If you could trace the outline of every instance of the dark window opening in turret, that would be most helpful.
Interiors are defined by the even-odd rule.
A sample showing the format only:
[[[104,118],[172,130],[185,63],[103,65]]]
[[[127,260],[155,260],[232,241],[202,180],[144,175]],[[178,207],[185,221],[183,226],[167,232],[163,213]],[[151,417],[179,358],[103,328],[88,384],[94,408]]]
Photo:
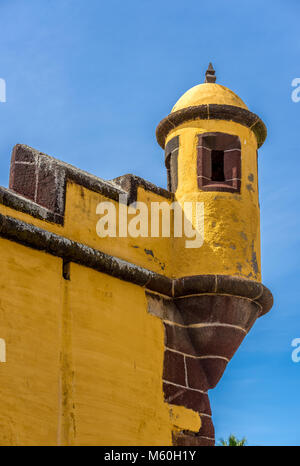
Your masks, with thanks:
[[[168,191],[175,193],[177,189],[178,183],[178,162],[179,140],[179,136],[176,136],[169,141],[166,145],[165,150],[165,164],[167,169],[168,185]]]
[[[211,181],[225,182],[224,167],[224,151],[218,150],[212,150],[211,153],[211,170],[212,174],[211,177]]]
[[[241,185],[241,144],[238,136],[230,134],[218,132],[203,133],[198,135],[197,154],[197,172],[198,188],[203,191],[219,191],[235,193],[240,193]]]

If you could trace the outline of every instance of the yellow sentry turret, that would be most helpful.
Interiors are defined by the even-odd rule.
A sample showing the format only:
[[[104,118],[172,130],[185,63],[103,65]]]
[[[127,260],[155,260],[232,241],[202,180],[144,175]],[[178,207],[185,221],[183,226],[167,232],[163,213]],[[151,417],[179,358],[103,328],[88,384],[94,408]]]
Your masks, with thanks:
[[[177,102],[168,116],[157,127],[157,138],[159,143],[165,150],[169,189],[174,192],[177,200],[182,206],[184,202],[204,202],[204,242],[201,248],[185,249],[181,241],[177,240],[176,254],[178,265],[177,272],[180,276],[195,274],[221,274],[239,276],[259,281],[261,277],[260,262],[260,238],[257,160],[257,150],[262,144],[266,136],[266,128],[258,116],[250,112],[244,102],[233,92],[227,88],[215,83],[214,71],[211,65],[206,73],[206,83],[195,86],[186,92]]]

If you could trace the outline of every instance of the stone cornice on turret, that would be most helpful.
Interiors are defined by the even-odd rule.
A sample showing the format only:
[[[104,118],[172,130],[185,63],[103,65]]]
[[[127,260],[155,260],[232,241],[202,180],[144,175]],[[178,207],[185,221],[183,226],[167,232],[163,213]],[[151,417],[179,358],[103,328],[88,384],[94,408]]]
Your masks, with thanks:
[[[260,117],[246,109],[231,105],[209,104],[192,106],[172,112],[159,123],[156,130],[156,136],[158,144],[164,149],[167,136],[169,132],[180,125],[185,122],[199,119],[204,120],[226,120],[241,124],[252,130],[256,137],[258,148],[261,147],[265,140],[267,135],[267,129]]]

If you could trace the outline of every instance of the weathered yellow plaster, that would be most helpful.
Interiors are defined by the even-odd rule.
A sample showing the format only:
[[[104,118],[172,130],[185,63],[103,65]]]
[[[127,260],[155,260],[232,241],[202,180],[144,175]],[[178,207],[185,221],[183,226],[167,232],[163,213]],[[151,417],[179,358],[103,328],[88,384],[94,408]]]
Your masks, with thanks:
[[[73,239],[105,252],[167,276],[171,273],[169,261],[170,249],[169,238],[152,238],[149,232],[149,237],[140,237],[134,238],[130,236],[122,237],[118,237],[119,225],[119,203],[113,201],[79,186],[73,183],[69,183],[67,194],[65,224],[65,235]],[[117,237],[112,237],[100,238],[96,232],[96,225],[100,217],[96,212],[96,208],[99,202],[110,201],[115,205],[116,211]],[[150,233],[150,223],[151,225],[150,210],[151,202],[168,202],[168,200],[145,190],[139,187],[137,200],[144,203],[149,207],[148,224]],[[128,222],[135,215],[132,214],[128,216]]]
[[[164,401],[162,386],[162,375],[164,348],[164,334],[162,322],[148,313],[144,289],[129,283],[78,265],[70,264],[71,281],[62,279],[62,260],[52,256],[14,243],[0,238],[0,265],[2,272],[0,279],[0,336],[6,341],[7,361],[0,364],[0,396],[2,400],[0,418],[0,445],[172,445],[172,431],[178,428],[196,430],[200,426],[199,415],[184,408],[173,408],[174,415],[170,416],[169,407]]]
[[[184,244],[184,238],[174,238],[174,249],[177,253],[173,271],[174,275],[213,274],[225,274],[245,277],[256,280],[261,280],[260,265],[260,235],[257,164],[256,156],[257,144],[255,136],[251,130],[237,123],[217,120],[197,120],[184,123],[169,133],[166,142],[178,135],[180,142],[178,160],[178,188],[176,192],[176,199],[182,206],[184,202],[204,202],[204,243],[202,247],[197,249],[185,249]],[[239,136],[241,142],[242,172],[241,193],[207,192],[200,190],[197,185],[197,135],[203,133],[212,131],[222,132]]]
[[[200,430],[201,422],[200,415],[193,410],[184,408],[185,407],[170,404],[169,407],[170,418],[174,427],[174,431],[188,430],[196,432]]]
[[[0,363],[0,397],[1,401],[0,420],[0,445],[56,445],[58,440],[58,427],[60,390],[59,386],[60,370],[59,366],[60,352],[59,324],[62,310],[62,297],[61,260],[44,253],[30,249],[0,238],[0,337],[6,340],[6,363]]]

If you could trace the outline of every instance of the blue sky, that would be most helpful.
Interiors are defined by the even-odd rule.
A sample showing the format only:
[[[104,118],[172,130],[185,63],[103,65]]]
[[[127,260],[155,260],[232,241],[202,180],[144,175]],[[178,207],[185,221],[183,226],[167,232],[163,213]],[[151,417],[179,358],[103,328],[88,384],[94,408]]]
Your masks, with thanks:
[[[125,173],[133,173],[164,187],[166,183],[163,152],[154,139],[157,122],[167,115],[177,99],[188,89],[203,80],[209,60],[215,65],[217,81],[239,94],[252,111],[260,115],[268,126],[268,137],[259,154],[263,282],[272,290],[275,300],[274,310],[257,322],[231,362],[217,388],[210,393],[217,439],[233,433],[240,437],[246,436],[250,445],[300,445],[300,401],[299,397],[300,365],[291,361],[291,341],[300,335],[299,276],[300,244],[300,201],[299,186],[300,160],[299,137],[300,105],[291,100],[291,81],[300,75],[300,37],[299,26],[300,4],[297,0],[190,1],[168,0],[88,0],[0,0],[0,77],[7,82],[7,103],[0,103],[0,184],[7,187],[11,149],[15,143],[25,143],[108,180]]]

